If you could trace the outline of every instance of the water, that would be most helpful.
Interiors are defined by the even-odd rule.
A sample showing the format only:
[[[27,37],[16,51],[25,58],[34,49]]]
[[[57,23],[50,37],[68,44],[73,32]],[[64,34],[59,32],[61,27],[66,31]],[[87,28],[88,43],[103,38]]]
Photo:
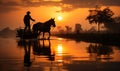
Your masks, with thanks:
[[[51,40],[37,40],[33,39],[29,40],[21,40],[14,38],[0,38],[0,70],[3,71],[89,71],[116,71],[120,70],[119,66],[120,64],[120,48],[119,46],[111,45],[106,45],[95,43],[85,42],[81,41],[79,42],[72,40],[60,38],[54,37],[52,37]]]

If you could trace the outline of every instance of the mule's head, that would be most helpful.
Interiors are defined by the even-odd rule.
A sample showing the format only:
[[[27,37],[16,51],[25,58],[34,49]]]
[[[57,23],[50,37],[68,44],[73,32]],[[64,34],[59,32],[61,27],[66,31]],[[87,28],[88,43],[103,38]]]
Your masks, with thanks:
[[[56,27],[56,25],[54,19],[55,18],[52,18],[49,20],[51,25],[54,27]]]

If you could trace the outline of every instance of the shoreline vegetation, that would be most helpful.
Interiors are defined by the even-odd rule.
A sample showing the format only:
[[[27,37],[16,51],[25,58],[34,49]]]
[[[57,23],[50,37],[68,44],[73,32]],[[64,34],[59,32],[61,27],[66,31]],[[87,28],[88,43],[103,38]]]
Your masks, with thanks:
[[[83,41],[87,42],[98,43],[109,45],[113,45],[120,46],[119,42],[120,44],[120,33],[80,33],[78,34],[54,34],[54,36],[65,38],[70,39],[76,40],[74,41],[78,42]]]
[[[98,43],[109,45],[111,45],[120,46],[120,33],[105,33],[99,32],[93,33],[89,33],[83,32],[85,33],[63,33],[65,34],[59,33],[52,33],[52,36],[55,36],[68,39],[72,39],[76,41],[76,42],[85,41],[85,42]],[[4,29],[0,31],[0,37],[15,37],[16,33],[16,30],[11,30],[11,29],[7,27],[7,28]]]

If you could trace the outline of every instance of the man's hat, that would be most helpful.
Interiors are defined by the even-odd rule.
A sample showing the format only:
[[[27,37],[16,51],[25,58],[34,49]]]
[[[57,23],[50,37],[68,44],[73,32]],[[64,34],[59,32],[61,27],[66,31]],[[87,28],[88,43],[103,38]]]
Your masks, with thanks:
[[[27,14],[30,14],[32,12],[28,11],[27,10]]]

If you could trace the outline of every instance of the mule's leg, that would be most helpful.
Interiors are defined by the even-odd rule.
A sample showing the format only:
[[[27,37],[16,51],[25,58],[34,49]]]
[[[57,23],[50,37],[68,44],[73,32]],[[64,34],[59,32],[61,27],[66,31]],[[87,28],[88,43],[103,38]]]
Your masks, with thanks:
[[[40,36],[41,32],[39,30],[38,35],[40,39]]]
[[[51,33],[49,32],[48,31],[49,35],[48,39],[50,39]]]
[[[43,33],[43,39],[44,37],[44,31]]]
[[[38,35],[42,34],[40,33],[42,32],[38,31]]]

